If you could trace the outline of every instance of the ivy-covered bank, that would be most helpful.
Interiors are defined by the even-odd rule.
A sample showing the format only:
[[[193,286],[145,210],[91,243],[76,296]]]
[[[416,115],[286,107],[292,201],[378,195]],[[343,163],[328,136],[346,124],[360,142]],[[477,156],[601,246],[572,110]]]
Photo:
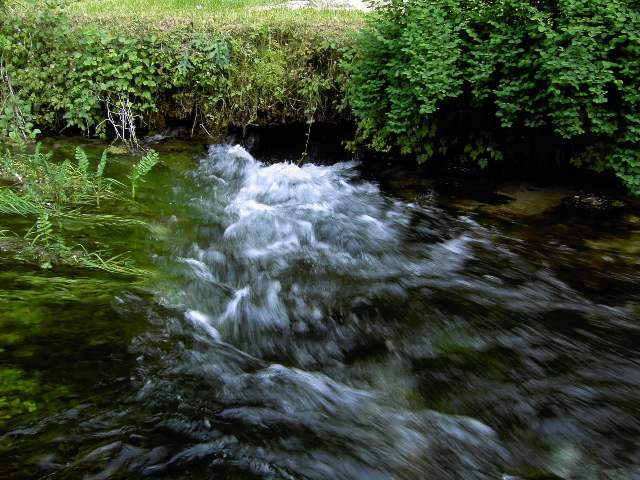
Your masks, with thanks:
[[[0,23],[0,69],[2,74],[0,135],[28,136],[39,130],[59,132],[78,130],[87,135],[116,135],[129,139],[137,131],[161,128],[171,121],[189,125],[194,134],[217,134],[232,126],[262,125],[337,120],[342,114],[339,110],[342,97],[339,66],[340,48],[349,37],[342,27],[323,26],[315,29],[292,19],[272,24],[240,24],[222,27],[205,23],[196,25],[188,20],[166,24],[159,22],[137,22],[127,23],[75,17],[68,14],[63,0],[48,0],[35,11],[2,16]]]

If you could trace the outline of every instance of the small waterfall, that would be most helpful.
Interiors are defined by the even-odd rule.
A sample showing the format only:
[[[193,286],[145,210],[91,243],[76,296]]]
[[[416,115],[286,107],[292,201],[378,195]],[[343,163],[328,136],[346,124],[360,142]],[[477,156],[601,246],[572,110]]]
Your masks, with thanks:
[[[206,417],[217,443],[198,446],[198,455],[215,457],[222,452],[261,478],[355,479],[414,479],[429,473],[436,478],[456,478],[468,471],[493,472],[495,460],[505,455],[492,430],[474,419],[441,415],[429,410],[411,411],[393,399],[395,387],[402,396],[412,389],[402,365],[386,391],[376,392],[349,375],[348,362],[369,345],[386,346],[404,319],[396,317],[411,290],[461,267],[472,252],[468,245],[474,241],[453,226],[449,235],[431,245],[411,246],[413,216],[425,209],[385,197],[376,184],[359,180],[356,161],[327,166],[289,163],[261,164],[240,146],[213,146],[194,174],[196,190],[193,201],[199,221],[192,241],[178,255],[181,289],[165,295],[164,303],[185,311],[183,319],[165,324],[161,337],[147,336],[138,341],[145,363],[139,399],[165,412],[178,396],[180,417],[191,418]],[[428,461],[433,452],[446,452],[452,459],[447,467]],[[221,437],[218,428],[225,423],[234,424],[234,438]],[[462,463],[456,459],[456,450],[472,450]],[[162,338],[174,339],[174,347],[168,350]],[[192,458],[194,446],[190,443],[183,456]],[[200,385],[196,390],[182,387],[186,383]],[[393,315],[380,306],[389,302]],[[422,225],[424,235],[432,227]],[[343,445],[338,452],[331,445]]]

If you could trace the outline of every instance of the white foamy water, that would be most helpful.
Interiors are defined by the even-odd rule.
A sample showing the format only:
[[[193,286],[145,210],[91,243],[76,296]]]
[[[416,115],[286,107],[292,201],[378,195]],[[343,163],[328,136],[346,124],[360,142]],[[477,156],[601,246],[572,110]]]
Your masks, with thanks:
[[[188,308],[200,311],[210,320],[205,325],[199,315],[194,322],[206,330],[211,326],[223,339],[255,355],[275,353],[282,348],[281,338],[308,337],[285,347],[301,366],[341,357],[342,343],[359,329],[353,307],[369,305],[374,299],[387,295],[402,296],[406,287],[421,277],[460,266],[471,253],[465,246],[471,240],[465,237],[449,239],[417,254],[405,248],[404,243],[411,217],[417,207],[386,198],[374,183],[357,180],[356,162],[345,162],[328,166],[309,164],[301,166],[293,163],[261,164],[241,146],[212,146],[196,175],[202,189],[198,207],[217,229],[218,235],[209,241],[193,244],[183,263],[188,264],[197,288],[185,294]],[[432,260],[425,262],[427,254],[454,258],[434,268]],[[323,341],[309,342],[308,332],[324,337]]]

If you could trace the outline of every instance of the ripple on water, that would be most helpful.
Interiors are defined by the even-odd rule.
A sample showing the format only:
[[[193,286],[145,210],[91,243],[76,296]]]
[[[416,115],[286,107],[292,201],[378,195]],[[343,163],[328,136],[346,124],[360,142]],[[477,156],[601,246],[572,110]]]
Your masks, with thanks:
[[[150,328],[133,339],[128,350],[135,360],[118,400],[96,401],[45,420],[33,431],[15,431],[12,438],[36,438],[47,454],[38,459],[40,467],[73,479],[153,475],[163,478],[364,479],[493,479],[515,475],[521,478],[597,478],[606,471],[634,476],[640,463],[638,401],[640,390],[637,318],[638,290],[621,302],[606,302],[584,293],[566,272],[561,276],[558,269],[582,252],[574,244],[560,243],[555,257],[543,255],[549,244],[535,244],[498,225],[486,226],[471,213],[453,214],[438,206],[433,191],[422,205],[404,202],[385,194],[375,182],[361,181],[355,161],[332,165],[262,164],[240,146],[212,146],[193,173],[189,208],[175,214],[160,265],[168,273],[152,301],[133,294],[119,296],[112,309],[120,318],[145,317]]]

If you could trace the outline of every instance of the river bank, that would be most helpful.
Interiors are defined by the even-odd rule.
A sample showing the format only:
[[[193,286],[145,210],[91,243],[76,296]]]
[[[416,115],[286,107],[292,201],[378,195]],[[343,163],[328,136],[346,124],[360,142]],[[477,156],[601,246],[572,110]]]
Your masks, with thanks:
[[[235,7],[229,2],[194,4],[168,15],[152,8],[134,16],[119,9],[110,10],[108,2],[80,2],[67,8],[56,6],[33,10],[7,7],[9,14],[0,21],[0,32],[5,40],[1,54],[5,83],[10,83],[9,101],[11,108],[0,127],[6,133],[28,134],[32,131],[79,133],[90,136],[117,137],[127,141],[133,140],[147,132],[174,125],[188,126],[190,135],[214,137],[226,133],[228,128],[293,123],[340,122],[349,116],[341,106],[344,87],[340,62],[353,33],[363,21],[362,13],[346,10],[308,8],[296,10],[276,5],[266,9],[270,2],[244,2]]]
[[[143,138],[162,139],[168,136],[201,137],[219,141],[240,130],[242,138],[251,127],[305,126],[299,138],[305,143],[317,125],[326,124],[351,132],[346,140],[353,152],[376,151],[382,156],[429,163],[431,169],[449,168],[487,173],[499,177],[529,172],[558,181],[590,170],[603,177],[603,184],[620,183],[636,195],[637,174],[636,115],[615,108],[616,96],[591,98],[593,91],[613,92],[619,87],[632,97],[628,80],[583,79],[585,84],[604,81],[608,87],[589,88],[589,95],[544,86],[570,77],[561,72],[542,78],[530,96],[513,96],[510,89],[533,88],[518,75],[476,76],[475,61],[484,56],[466,51],[493,44],[473,41],[462,50],[460,44],[471,40],[433,34],[425,37],[414,24],[405,33],[416,29],[422,50],[410,47],[413,41],[387,17],[393,11],[385,8],[370,14],[346,6],[348,2],[310,1],[305,4],[260,0],[233,2],[225,0],[144,2],[114,2],[110,0],[48,1],[44,9],[16,0],[6,4],[7,15],[0,20],[0,105],[0,136],[30,141],[40,134],[80,134],[144,147]],[[532,49],[534,71],[550,73],[563,68],[553,62],[553,55],[539,57]],[[436,25],[443,6],[424,6],[424,29]],[[545,48],[554,49],[564,33],[545,30]],[[516,105],[521,99],[549,94],[553,96],[524,109]],[[556,124],[563,116],[559,101],[573,105],[570,119]],[[445,30],[459,32],[456,17],[447,17]],[[504,88],[509,102],[485,95]],[[500,84],[480,88],[474,82],[481,80]],[[580,22],[579,11],[572,11],[571,22]],[[582,68],[575,57],[566,68]],[[501,66],[499,48],[491,58]],[[575,42],[582,41],[583,34],[575,31]],[[574,94],[581,100],[579,106],[570,100]],[[466,15],[492,14],[470,10]],[[505,107],[513,118],[505,121]]]

